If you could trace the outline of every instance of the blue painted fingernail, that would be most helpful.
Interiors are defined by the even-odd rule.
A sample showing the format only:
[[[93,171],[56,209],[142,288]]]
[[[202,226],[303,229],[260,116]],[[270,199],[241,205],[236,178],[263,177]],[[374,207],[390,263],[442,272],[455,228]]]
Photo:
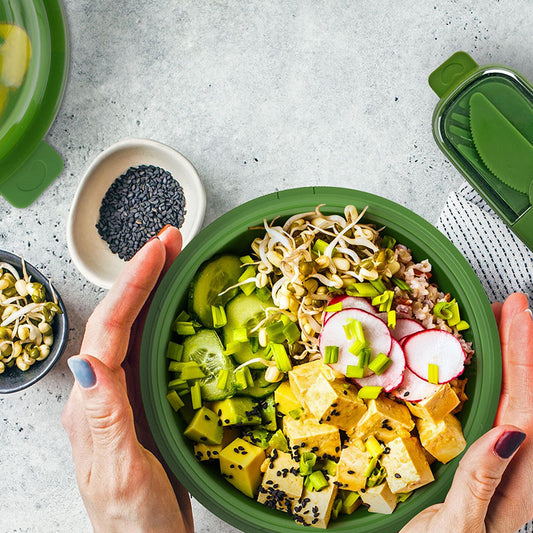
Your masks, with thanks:
[[[89,363],[85,360],[81,358],[77,357],[72,357],[67,360],[68,365],[76,380],[82,388],[89,388],[95,385],[96,381],[96,376],[92,368]]]

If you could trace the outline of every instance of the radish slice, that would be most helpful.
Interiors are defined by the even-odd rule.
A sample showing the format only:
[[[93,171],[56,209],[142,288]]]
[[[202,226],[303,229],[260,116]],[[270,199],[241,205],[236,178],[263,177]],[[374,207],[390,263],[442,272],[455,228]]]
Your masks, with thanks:
[[[329,302],[328,306],[334,305],[340,302],[342,303],[342,310],[349,309],[360,309],[367,312],[372,314],[376,314],[376,310],[365,298],[346,295],[340,295],[335,297]],[[327,310],[324,314],[323,323],[325,324],[333,314],[337,312],[327,312]]]
[[[424,331],[425,329],[421,324],[416,321],[412,319],[399,318],[396,323],[396,327],[391,330],[392,337],[399,341],[405,337],[421,331]]]
[[[449,382],[461,374],[464,369],[465,354],[461,345],[457,338],[453,334],[437,329],[426,330],[410,335],[403,344],[407,365],[411,371],[415,373],[418,377],[428,381],[428,364],[434,364],[438,366],[438,381],[440,384]]]
[[[392,394],[399,399],[412,402],[418,402],[434,394],[439,386],[428,382],[421,379],[412,372],[406,367],[403,374],[403,380],[399,387],[394,390]]]
[[[337,363],[331,364],[331,367],[345,375],[346,375],[346,369],[348,365],[357,365],[358,361],[358,357],[352,354],[349,349],[355,341],[355,339],[347,339],[345,330],[343,326],[351,319],[359,320],[362,325],[365,338],[368,343],[372,354],[372,358],[381,353],[388,355],[391,349],[392,339],[387,325],[375,316],[365,311],[358,309],[347,309],[334,313],[323,327],[320,335],[319,344],[321,354],[324,356],[326,346],[338,346],[339,350]]]
[[[372,374],[363,378],[353,379],[360,387],[367,386],[376,386],[383,387],[384,392],[389,392],[397,388],[403,382],[403,373],[406,366],[405,357],[404,353],[398,342],[393,338],[390,352],[388,356],[392,362],[385,372],[380,375]]]

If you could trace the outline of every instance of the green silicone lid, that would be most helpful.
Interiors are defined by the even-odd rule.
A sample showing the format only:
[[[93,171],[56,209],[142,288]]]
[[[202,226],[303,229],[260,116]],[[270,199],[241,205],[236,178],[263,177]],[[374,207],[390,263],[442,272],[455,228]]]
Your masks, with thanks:
[[[0,193],[16,207],[25,207],[34,201],[39,195],[59,174],[63,167],[61,158],[43,139],[56,115],[65,88],[68,66],[68,47],[65,17],[59,0],[0,0],[0,24],[22,28],[29,38],[32,53],[21,86],[9,88],[6,107],[0,115]],[[5,51],[4,66],[7,61],[6,43],[10,37],[0,35],[0,56]],[[0,70],[0,91],[7,83]],[[14,43],[13,48],[21,45]]]
[[[416,260],[429,259],[433,266],[433,279],[442,290],[450,292],[460,303],[463,318],[472,326],[464,336],[472,342],[477,353],[464,375],[469,378],[466,390],[469,398],[459,416],[469,445],[492,427],[500,395],[501,359],[498,331],[490,305],[478,279],[459,251],[437,230],[422,218],[396,203],[371,194],[349,189],[326,187],[309,187],[282,191],[258,198],[232,210],[213,222],[191,241],[173,264],[159,286],[150,307],[142,339],[140,366],[142,399],[151,430],[166,463],[195,498],[219,517],[245,532],[301,532],[302,528],[284,513],[271,510],[241,494],[220,476],[217,465],[201,464],[194,458],[192,443],[182,435],[184,425],[179,415],[173,411],[166,399],[168,377],[165,353],[172,323],[178,311],[186,306],[188,286],[202,262],[220,252],[246,253],[254,237],[261,235],[262,231],[246,229],[262,224],[263,219],[270,220],[312,210],[319,204],[324,204],[323,213],[343,213],[345,204],[353,204],[359,209],[370,206],[364,219],[380,227],[386,225],[388,233],[411,249]],[[330,523],[332,531],[376,533],[396,532],[421,510],[445,499],[460,457],[446,464],[433,467],[436,481],[418,490],[391,515],[372,514],[361,508],[351,515]]]

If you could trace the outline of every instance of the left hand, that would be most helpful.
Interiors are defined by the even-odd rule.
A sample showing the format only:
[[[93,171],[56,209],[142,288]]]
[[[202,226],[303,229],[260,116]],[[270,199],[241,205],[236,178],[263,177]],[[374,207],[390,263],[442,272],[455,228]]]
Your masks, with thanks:
[[[155,455],[157,451],[148,427],[140,399],[138,368],[140,338],[150,295],[162,273],[166,271],[181,249],[181,236],[176,228],[166,227],[158,237],[148,242],[127,265],[105,298],[97,307],[89,319],[79,355],[69,359],[69,365],[77,379],[64,411],[62,421],[70,439],[79,488],[95,532],[125,531],[184,532],[193,531],[192,514],[188,495],[175,478],[169,477]]]

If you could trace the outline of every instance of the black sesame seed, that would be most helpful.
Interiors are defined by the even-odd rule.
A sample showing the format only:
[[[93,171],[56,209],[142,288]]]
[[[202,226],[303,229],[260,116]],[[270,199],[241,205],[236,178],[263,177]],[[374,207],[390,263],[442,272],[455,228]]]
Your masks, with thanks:
[[[200,440],[204,442],[207,441],[207,437],[203,436],[202,437],[201,435]]]
[[[399,479],[400,477],[401,479],[401,475],[399,473],[395,473],[394,476],[394,477]]]

